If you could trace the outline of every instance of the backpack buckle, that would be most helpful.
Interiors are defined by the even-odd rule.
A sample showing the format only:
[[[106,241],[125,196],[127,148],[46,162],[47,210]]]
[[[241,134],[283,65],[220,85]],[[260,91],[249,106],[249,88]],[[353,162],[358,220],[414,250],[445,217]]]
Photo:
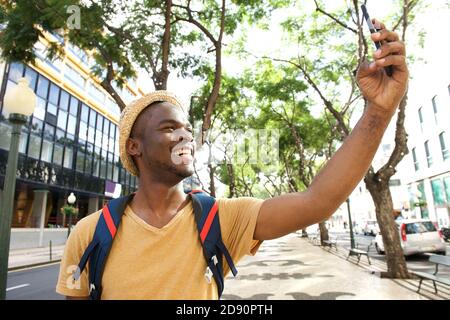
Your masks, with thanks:
[[[217,265],[218,264],[218,260],[215,254],[214,257],[213,255],[211,259],[214,263],[214,265]]]
[[[210,268],[209,269],[209,265],[206,269],[205,273],[204,275],[206,280],[208,284],[210,284],[213,276],[213,274]]]
[[[89,294],[92,294],[90,293],[96,289],[94,284],[92,282],[90,285]]]

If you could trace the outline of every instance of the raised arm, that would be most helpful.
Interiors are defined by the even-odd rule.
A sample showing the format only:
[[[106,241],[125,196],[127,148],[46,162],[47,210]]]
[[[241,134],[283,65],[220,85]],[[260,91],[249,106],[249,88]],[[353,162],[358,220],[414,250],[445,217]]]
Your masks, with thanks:
[[[380,24],[382,30],[378,33],[372,34],[372,40],[385,41],[380,52],[374,52],[374,62],[361,64],[358,70],[357,77],[358,84],[362,93],[368,102],[367,108],[351,133],[345,140],[343,144],[319,173],[305,192],[287,194],[267,200],[262,204],[255,229],[254,238],[258,240],[273,239],[322,221],[332,215],[351,193],[367,172],[387,127],[390,121],[406,91],[408,79],[408,72],[405,59],[405,49],[404,44],[400,42],[397,34],[386,29],[384,25]],[[393,65],[393,74],[390,78],[384,73],[383,67]]]

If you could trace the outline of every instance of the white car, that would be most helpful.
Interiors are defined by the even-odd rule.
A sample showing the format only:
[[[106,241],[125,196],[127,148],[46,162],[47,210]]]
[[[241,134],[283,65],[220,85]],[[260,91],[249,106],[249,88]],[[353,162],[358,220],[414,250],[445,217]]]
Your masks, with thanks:
[[[378,224],[376,220],[370,220],[366,221],[362,230],[365,236],[366,235],[370,235],[375,236],[378,232],[379,234],[379,229]]]
[[[396,221],[399,232],[401,246],[405,256],[414,254],[430,252],[442,254],[446,255],[446,246],[441,234],[439,232],[431,220],[425,219],[405,219]],[[375,238],[374,242],[375,244],[375,248],[379,254],[384,254],[384,246],[381,234],[379,232]]]

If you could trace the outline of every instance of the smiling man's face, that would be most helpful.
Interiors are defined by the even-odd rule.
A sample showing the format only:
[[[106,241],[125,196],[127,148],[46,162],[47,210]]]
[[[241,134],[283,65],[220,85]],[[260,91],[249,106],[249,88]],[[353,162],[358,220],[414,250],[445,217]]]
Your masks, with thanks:
[[[192,128],[187,118],[187,115],[177,107],[167,102],[158,102],[144,110],[138,117],[134,125],[127,143],[127,151],[133,158],[138,169],[140,177],[145,176],[147,172],[154,176],[160,176],[164,179],[168,178],[171,180],[180,181],[192,175],[194,171],[193,165],[195,148],[192,133]]]

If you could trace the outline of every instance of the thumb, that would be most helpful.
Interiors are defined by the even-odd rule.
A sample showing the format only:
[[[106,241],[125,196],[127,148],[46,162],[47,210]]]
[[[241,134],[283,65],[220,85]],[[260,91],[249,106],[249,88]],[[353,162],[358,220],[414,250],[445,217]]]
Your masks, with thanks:
[[[377,71],[375,64],[373,63],[368,63],[370,62],[366,59],[364,59],[360,64],[358,68],[356,76],[357,78],[361,78],[369,75]]]

